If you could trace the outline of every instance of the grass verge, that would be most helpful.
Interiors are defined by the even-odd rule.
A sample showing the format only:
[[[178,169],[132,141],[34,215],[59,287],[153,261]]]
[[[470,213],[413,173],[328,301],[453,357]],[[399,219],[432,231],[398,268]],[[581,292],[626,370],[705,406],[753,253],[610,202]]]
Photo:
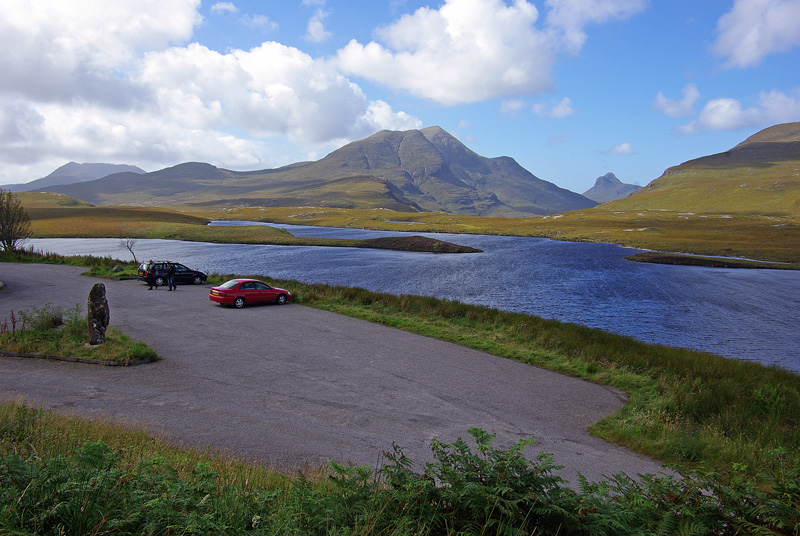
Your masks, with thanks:
[[[81,315],[80,304],[67,311],[46,303],[43,307],[17,311],[11,310],[10,315],[0,322],[0,350],[23,357],[37,357],[54,359],[65,358],[87,362],[124,365],[139,364],[160,360],[159,356],[144,343],[134,341],[128,336],[113,328],[107,329],[105,342],[100,345],[88,346],[88,330],[85,315]]]

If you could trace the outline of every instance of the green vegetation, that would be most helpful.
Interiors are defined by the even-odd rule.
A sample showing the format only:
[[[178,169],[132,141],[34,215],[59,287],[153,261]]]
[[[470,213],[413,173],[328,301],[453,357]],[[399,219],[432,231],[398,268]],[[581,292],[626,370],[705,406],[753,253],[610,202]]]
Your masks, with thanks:
[[[260,278],[276,286],[291,289],[297,303],[348,315],[437,338],[621,389],[629,393],[629,402],[621,411],[596,424],[591,431],[599,437],[667,462],[686,463],[702,462],[721,470],[735,463],[758,469],[766,463],[765,452],[776,448],[795,449],[800,440],[800,376],[784,370],[696,351],[645,344],[634,339],[576,325],[451,301],[407,295],[398,296],[347,287]],[[91,275],[107,277],[126,277],[110,269],[111,259],[83,257]],[[244,274],[210,274],[209,283],[215,284]],[[60,258],[55,254],[42,259],[51,262]],[[76,258],[60,257],[65,262],[78,263]],[[29,261],[35,261],[35,254],[28,253]]]
[[[693,256],[687,255],[663,253],[659,252],[643,252],[627,256],[626,259],[633,261],[650,263],[674,265],[697,266],[721,268],[777,269],[800,269],[800,264],[778,263],[767,262],[733,258]]]
[[[794,535],[800,524],[800,459],[781,450],[770,453],[772,471],[752,477],[737,467],[725,477],[709,471],[682,472],[681,478],[644,476],[640,482],[621,474],[609,480],[592,484],[582,481],[578,492],[563,485],[549,456],[542,453],[532,462],[521,455],[527,440],[501,451],[492,447],[492,436],[478,429],[469,430],[476,444],[475,452],[461,438],[450,445],[432,440],[434,459],[419,473],[398,448],[384,455],[387,461],[375,475],[366,467],[345,467],[330,463],[326,479],[310,479],[301,474],[293,480],[213,456],[192,466],[186,463],[204,457],[160,445],[137,433],[112,437],[126,442],[120,449],[100,441],[86,441],[81,447],[65,447],[63,436],[53,436],[54,444],[42,444],[38,434],[52,435],[64,419],[18,404],[0,404],[0,530],[15,534],[282,534],[315,535],[342,534],[417,534],[421,535],[482,534],[603,535],[709,534],[728,535],[748,533]],[[160,454],[149,459],[140,455],[153,448]]]
[[[475,249],[421,237],[398,237],[390,239],[369,239],[361,240],[310,238],[294,237],[285,230],[267,226],[208,226],[209,219],[160,208],[122,207],[103,207],[85,206],[66,196],[59,194],[20,194],[31,217],[32,229],[31,238],[76,237],[88,238],[97,237],[128,239],[142,238],[149,239],[154,238],[223,243],[375,248],[438,253],[462,253],[480,251]]]
[[[648,345],[635,340],[571,324],[424,297],[386,295],[353,288],[283,281],[268,281],[292,289],[298,302],[439,338],[626,390],[631,397],[624,409],[592,427],[593,434],[680,466],[681,480],[646,477],[637,483],[623,474],[599,484],[581,483],[577,491],[564,485],[547,455],[530,462],[520,456],[525,441],[502,452],[491,447],[491,436],[479,430],[470,431],[479,449],[473,453],[464,442],[431,444],[437,459],[419,474],[400,450],[387,454],[387,462],[376,476],[368,468],[331,465],[323,479],[320,472],[292,479],[213,454],[177,450],[149,439],[141,432],[59,416],[17,403],[0,403],[0,528],[15,534],[100,533],[137,534],[195,533],[396,534],[513,533],[564,534],[734,534],[757,531],[767,534],[795,534],[800,526],[800,461],[795,454],[800,438],[800,376],[784,371],[687,350]],[[96,259],[96,271],[117,275],[106,267],[111,259]],[[33,316],[47,318],[46,308]],[[215,274],[212,279],[223,280],[230,276]]]
[[[30,218],[22,206],[18,197],[12,192],[0,189],[0,249],[4,251],[14,251],[30,234]]]
[[[617,210],[604,205],[591,209],[540,217],[519,219],[474,217],[439,213],[402,213],[383,209],[353,210],[326,208],[246,208],[229,210],[222,213],[202,212],[203,216],[216,219],[263,221],[281,224],[312,225],[412,232],[435,232],[539,237],[560,240],[613,243],[627,247],[710,256],[740,257],[775,262],[800,263],[800,217],[786,217],[721,214],[699,214],[670,210]]]
[[[88,346],[88,331],[86,317],[81,314],[80,306],[76,305],[73,309],[65,311],[59,307],[46,304],[40,308],[33,308],[29,311],[13,311],[0,324],[0,350],[27,357],[69,358],[83,361],[120,364],[134,364],[153,361],[160,359],[158,355],[144,343],[132,341],[128,336],[113,328],[108,328],[104,345]]]

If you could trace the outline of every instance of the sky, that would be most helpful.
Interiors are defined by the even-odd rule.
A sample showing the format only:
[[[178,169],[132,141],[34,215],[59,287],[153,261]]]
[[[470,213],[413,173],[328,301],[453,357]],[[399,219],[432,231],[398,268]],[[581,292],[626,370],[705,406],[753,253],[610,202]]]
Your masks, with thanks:
[[[193,160],[237,171],[267,169],[301,161],[316,160],[347,143],[384,130],[407,130],[439,125],[482,157],[510,156],[537,177],[578,193],[588,190],[599,176],[612,172],[624,183],[647,185],[669,167],[691,159],[727,150],[771,124],[800,121],[800,0],[230,0],[2,0],[0,14],[0,185],[27,182],[45,176],[66,162],[134,164],[150,172]]]

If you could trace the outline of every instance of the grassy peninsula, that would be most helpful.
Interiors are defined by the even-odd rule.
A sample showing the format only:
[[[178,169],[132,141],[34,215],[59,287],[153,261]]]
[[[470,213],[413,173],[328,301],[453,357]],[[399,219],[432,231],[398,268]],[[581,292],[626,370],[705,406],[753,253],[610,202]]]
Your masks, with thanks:
[[[19,193],[19,197],[31,219],[33,238],[115,238],[170,239],[219,243],[263,244],[278,245],[374,248],[436,253],[474,253],[480,250],[443,241],[416,236],[387,239],[347,239],[295,237],[285,230],[264,225],[242,226],[209,226],[210,218],[156,207],[103,207],[93,206],[61,194],[43,193]]]

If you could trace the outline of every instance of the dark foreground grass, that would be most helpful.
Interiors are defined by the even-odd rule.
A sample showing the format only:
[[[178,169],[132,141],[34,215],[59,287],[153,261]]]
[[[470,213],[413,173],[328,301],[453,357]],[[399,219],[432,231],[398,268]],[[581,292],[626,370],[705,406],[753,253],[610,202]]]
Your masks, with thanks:
[[[469,429],[472,441],[457,440],[450,445],[432,440],[434,460],[419,469],[396,448],[387,454],[377,473],[366,467],[346,467],[331,463],[325,472],[298,474],[295,478],[213,454],[177,449],[137,432],[58,416],[17,403],[0,403],[0,534],[26,535],[77,534],[161,535],[184,534],[391,535],[512,534],[575,535],[757,534],[794,535],[800,528],[800,459],[782,450],[771,452],[769,470],[750,476],[739,466],[724,476],[710,471],[682,471],[679,477],[643,476],[635,481],[622,473],[599,483],[580,482],[578,488],[566,487],[549,455],[542,453],[533,461],[522,456],[522,448],[530,442],[523,440],[503,451],[492,447],[493,436],[478,429]],[[79,445],[74,439],[81,435],[94,438]]]

